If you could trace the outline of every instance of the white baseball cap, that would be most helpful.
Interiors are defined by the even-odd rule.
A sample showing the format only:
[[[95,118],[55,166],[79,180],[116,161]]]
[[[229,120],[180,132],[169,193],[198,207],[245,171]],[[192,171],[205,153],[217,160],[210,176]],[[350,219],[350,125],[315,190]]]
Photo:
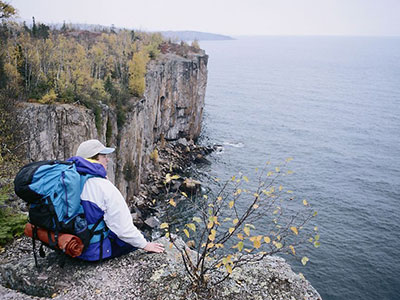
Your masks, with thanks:
[[[75,156],[79,156],[85,158],[90,158],[98,154],[109,154],[115,151],[115,148],[107,147],[104,146],[99,140],[95,139],[91,139],[81,143],[78,148]]]

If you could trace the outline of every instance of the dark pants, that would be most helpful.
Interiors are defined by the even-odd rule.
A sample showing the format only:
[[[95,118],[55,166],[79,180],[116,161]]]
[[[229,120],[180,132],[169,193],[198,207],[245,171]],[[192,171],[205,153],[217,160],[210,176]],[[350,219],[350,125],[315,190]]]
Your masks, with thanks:
[[[138,249],[138,248],[131,245],[125,242],[120,239],[112,232],[110,232],[110,237],[109,235],[111,242],[111,246],[112,254],[110,258],[118,257],[129,253]]]

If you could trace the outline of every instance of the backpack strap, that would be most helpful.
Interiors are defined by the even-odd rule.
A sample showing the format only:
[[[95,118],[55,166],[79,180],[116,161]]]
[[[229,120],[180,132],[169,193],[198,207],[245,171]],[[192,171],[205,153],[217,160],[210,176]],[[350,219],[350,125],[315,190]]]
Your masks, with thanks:
[[[101,234],[100,239],[100,252],[99,257],[100,255],[99,259],[100,263],[102,262],[103,258],[103,246],[104,236],[105,235]]]
[[[33,226],[32,242],[33,248],[33,252],[35,263],[36,268],[40,269],[39,268],[37,259],[36,250],[36,239],[38,238],[37,231],[37,227],[33,225],[32,228]]]

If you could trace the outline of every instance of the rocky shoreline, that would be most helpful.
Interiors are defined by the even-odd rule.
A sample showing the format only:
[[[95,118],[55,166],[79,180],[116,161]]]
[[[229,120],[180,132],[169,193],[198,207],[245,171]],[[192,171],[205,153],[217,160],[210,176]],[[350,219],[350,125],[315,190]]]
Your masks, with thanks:
[[[150,254],[139,250],[124,256],[99,263],[89,263],[67,257],[64,267],[59,266],[65,256],[47,249],[47,256],[39,259],[40,269],[36,269],[32,253],[32,241],[24,236],[7,245],[0,255],[0,299],[39,299],[43,298],[66,299],[178,299],[301,299],[322,299],[317,291],[302,277],[294,273],[284,259],[277,257],[267,257],[260,261],[255,261],[235,270],[231,277],[216,287],[202,290],[194,290],[185,271],[179,254],[175,248],[170,248],[168,241],[164,238],[157,240],[165,245],[166,251],[162,254]],[[142,184],[140,193],[130,203],[135,224],[149,235],[159,224],[158,218],[162,215],[162,205],[168,197],[163,182],[167,173],[181,176],[172,183],[173,189],[179,191],[183,190],[190,192],[189,188],[197,189],[196,184],[189,187],[185,183],[191,182],[187,168],[194,163],[207,163],[206,155],[213,151],[213,147],[203,147],[184,139],[172,142],[161,141],[157,145],[156,150],[152,155],[152,163],[149,163],[147,180]],[[179,244],[184,245],[181,239]]]
[[[205,164],[209,163],[206,156],[214,151],[214,147],[198,145],[191,140],[187,141],[186,139],[182,138],[176,141],[168,142],[162,140],[158,142],[151,156],[151,160],[147,167],[148,176],[140,187],[140,192],[127,204],[131,207],[131,211],[134,223],[137,227],[151,236],[151,231],[159,226],[159,219],[163,212],[163,206],[170,198],[168,194],[173,194],[180,191],[190,194],[199,190],[201,183],[191,177],[188,168],[194,164]],[[163,183],[167,174],[174,175],[178,175],[180,179],[172,179],[171,186],[167,193],[164,183]]]

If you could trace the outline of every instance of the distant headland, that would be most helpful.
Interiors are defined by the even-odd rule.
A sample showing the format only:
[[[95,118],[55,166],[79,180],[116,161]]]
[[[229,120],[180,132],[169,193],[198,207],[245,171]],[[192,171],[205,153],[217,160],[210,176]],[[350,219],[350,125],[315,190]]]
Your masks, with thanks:
[[[211,33],[194,31],[162,31],[160,32],[165,38],[170,39],[176,39],[184,41],[203,40],[233,40],[234,38],[224,35]]]

